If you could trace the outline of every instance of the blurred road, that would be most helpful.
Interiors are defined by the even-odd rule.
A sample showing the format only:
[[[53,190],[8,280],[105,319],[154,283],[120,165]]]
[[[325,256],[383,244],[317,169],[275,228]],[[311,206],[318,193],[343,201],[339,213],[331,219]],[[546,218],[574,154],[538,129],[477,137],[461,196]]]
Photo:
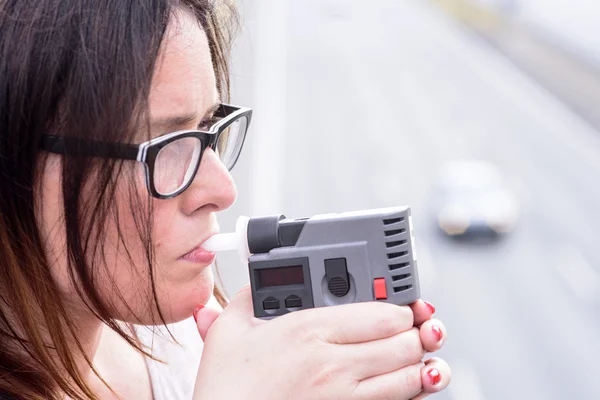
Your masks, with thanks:
[[[453,366],[453,381],[447,393],[433,396],[434,400],[600,399],[600,388],[596,382],[600,353],[600,253],[596,251],[600,242],[600,134],[575,115],[484,42],[471,35],[425,1],[385,0],[370,3],[354,0],[309,0],[301,2],[263,2],[248,11],[247,26],[254,34],[237,46],[247,46],[244,54],[253,53],[252,66],[238,79],[236,99],[256,108],[247,149],[234,173],[240,189],[239,202],[222,217],[223,232],[233,229],[235,216],[282,212],[289,217],[409,204],[414,210],[423,297],[435,304],[451,335],[442,355]],[[484,158],[502,167],[522,202],[522,218],[518,230],[498,243],[450,241],[435,229],[430,201],[431,185],[437,169],[446,161],[467,157]],[[219,256],[225,282],[231,293],[247,281],[247,273],[233,255]]]
[[[549,39],[566,48],[600,67],[600,40],[599,36],[600,28],[598,22],[600,18],[600,4],[593,0],[571,0],[567,2],[563,0],[508,0],[512,3],[512,11],[518,19],[545,35]]]

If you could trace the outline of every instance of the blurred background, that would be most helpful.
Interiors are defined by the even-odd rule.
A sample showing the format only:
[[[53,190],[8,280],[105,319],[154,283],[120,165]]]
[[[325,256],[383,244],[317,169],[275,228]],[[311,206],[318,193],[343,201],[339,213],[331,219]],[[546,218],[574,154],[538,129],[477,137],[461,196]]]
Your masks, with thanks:
[[[600,185],[600,4],[595,0],[319,0],[288,1],[245,0],[240,3],[242,22],[234,53],[232,103],[253,107],[254,115],[246,147],[233,173],[239,188],[238,202],[220,217],[222,232],[233,232],[237,217],[283,213],[290,218],[326,213],[405,205],[413,209],[423,299],[431,301],[451,334],[441,354],[453,368],[453,380],[447,391],[432,397],[439,400],[600,399],[599,371],[600,347]],[[223,283],[231,295],[248,282],[248,271],[232,252],[218,256]]]

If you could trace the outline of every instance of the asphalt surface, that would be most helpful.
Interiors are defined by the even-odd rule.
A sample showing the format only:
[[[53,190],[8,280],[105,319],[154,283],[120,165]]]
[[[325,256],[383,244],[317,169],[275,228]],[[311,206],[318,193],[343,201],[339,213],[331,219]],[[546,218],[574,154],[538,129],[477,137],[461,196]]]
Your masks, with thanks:
[[[432,6],[422,1],[379,1],[375,4],[349,0],[309,0],[301,2],[246,2],[244,31],[238,43],[234,101],[255,107],[255,116],[244,154],[234,172],[239,188],[239,202],[220,219],[224,231],[232,230],[237,216],[283,213],[290,217],[409,204],[413,209],[423,297],[435,304],[451,335],[441,355],[453,366],[453,382],[448,390],[432,398],[457,400],[556,399],[600,399],[597,381],[600,346],[600,254],[596,250],[600,241],[600,134],[489,45],[468,32]],[[501,167],[522,204],[518,229],[500,241],[459,241],[446,238],[435,228],[431,186],[438,170],[448,160],[474,158],[490,161]],[[226,287],[232,293],[248,281],[246,269],[231,253],[218,256]]]

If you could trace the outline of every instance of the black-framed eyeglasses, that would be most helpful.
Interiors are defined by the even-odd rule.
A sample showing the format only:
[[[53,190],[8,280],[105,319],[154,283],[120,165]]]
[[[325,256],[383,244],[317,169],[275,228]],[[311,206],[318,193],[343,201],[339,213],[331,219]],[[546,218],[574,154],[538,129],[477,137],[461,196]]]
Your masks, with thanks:
[[[54,135],[43,135],[41,149],[58,154],[69,154],[76,148],[78,154],[85,156],[139,161],[144,164],[146,185],[152,196],[161,199],[173,198],[188,188],[197,173],[204,151],[208,148],[213,149],[227,169],[231,170],[238,160],[252,116],[252,109],[225,104],[221,104],[214,115],[215,123],[207,130],[184,130],[170,133],[140,144],[109,143],[93,141],[77,138],[62,137]]]

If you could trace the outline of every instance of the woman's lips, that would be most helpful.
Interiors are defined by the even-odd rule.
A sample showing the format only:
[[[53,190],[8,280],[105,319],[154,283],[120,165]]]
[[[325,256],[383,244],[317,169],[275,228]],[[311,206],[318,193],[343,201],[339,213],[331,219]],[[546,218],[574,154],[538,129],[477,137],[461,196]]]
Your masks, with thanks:
[[[215,259],[216,253],[205,250],[198,246],[180,258],[182,260],[183,260],[195,263],[204,264],[211,264]]]

